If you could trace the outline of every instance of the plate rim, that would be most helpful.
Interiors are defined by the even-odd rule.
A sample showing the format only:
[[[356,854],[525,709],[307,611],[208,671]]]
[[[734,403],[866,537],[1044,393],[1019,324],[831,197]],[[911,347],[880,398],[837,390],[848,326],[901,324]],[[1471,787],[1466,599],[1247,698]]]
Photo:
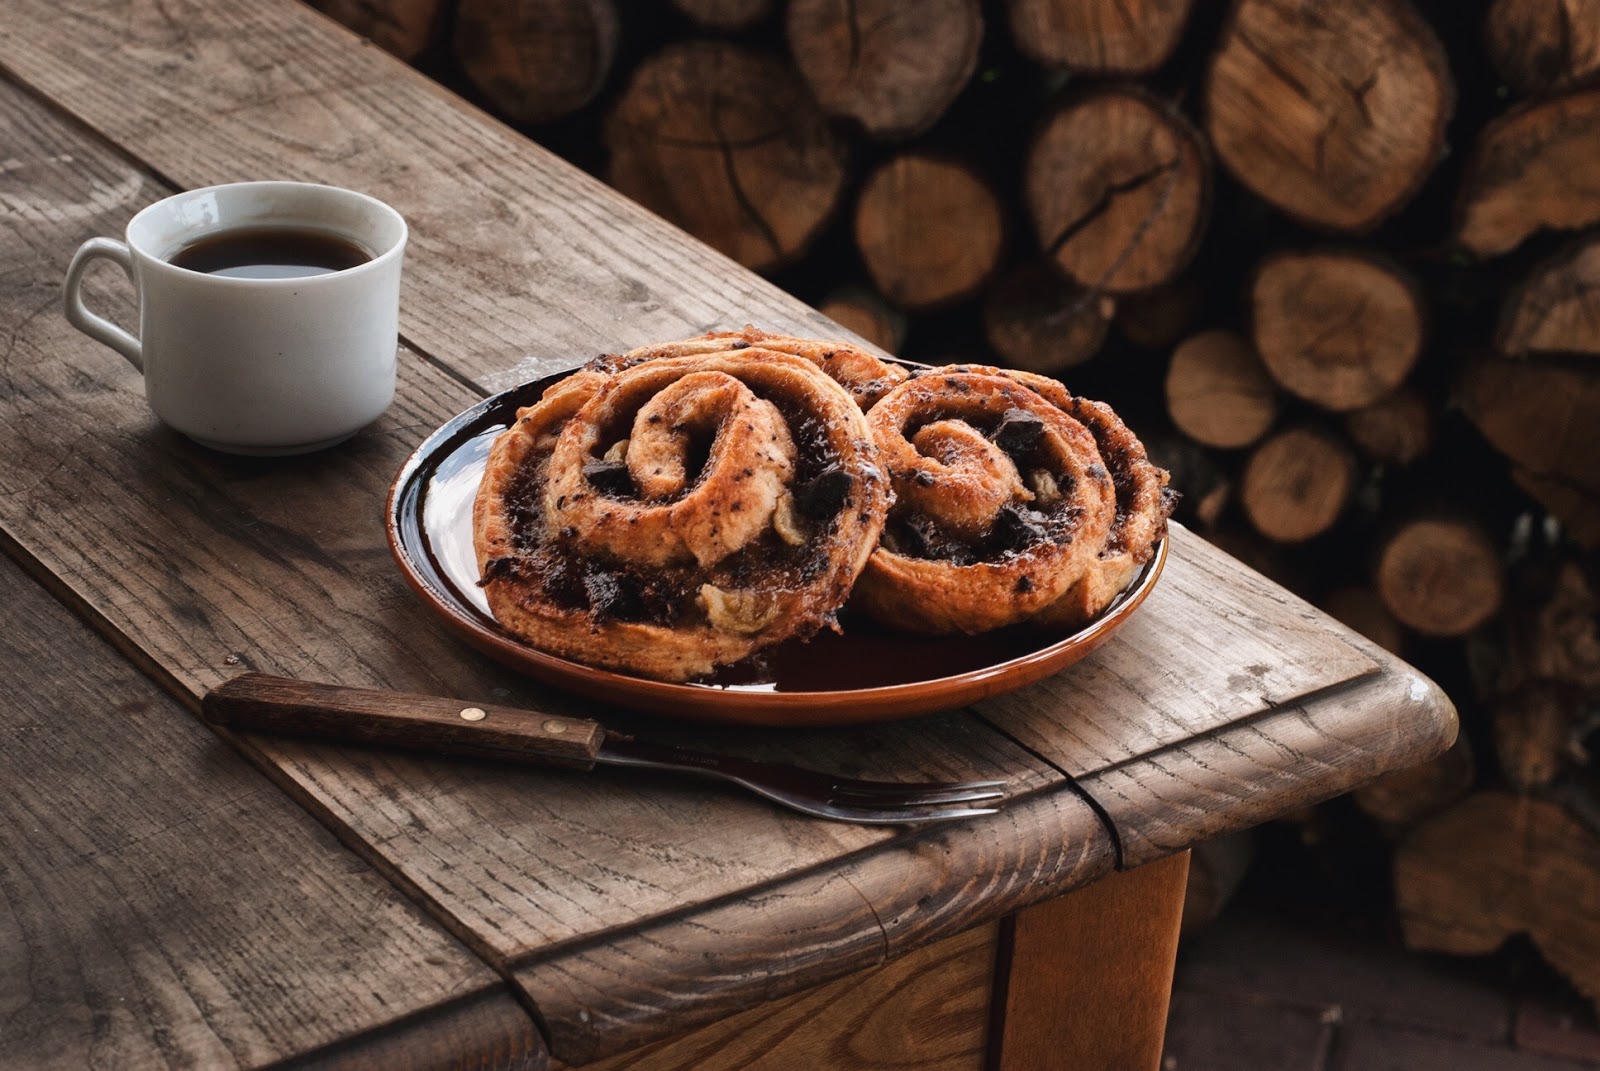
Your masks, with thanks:
[[[1151,557],[1110,608],[1087,625],[1044,646],[1006,660],[948,676],[864,688],[794,691],[759,691],[688,682],[661,681],[592,666],[560,657],[482,624],[461,609],[452,593],[440,591],[415,563],[417,550],[409,546],[398,507],[427,464],[451,438],[469,430],[518,393],[542,390],[579,370],[581,366],[518,384],[479,400],[439,425],[408,455],[391,483],[385,503],[385,532],[399,574],[416,597],[453,629],[456,636],[508,668],[568,692],[612,702],[635,711],[667,714],[696,720],[784,726],[844,724],[887,720],[950,709],[1032,684],[1073,664],[1104,642],[1144,602],[1162,574],[1169,552],[1170,534],[1157,541]],[[416,511],[418,531],[426,538],[420,505]]]

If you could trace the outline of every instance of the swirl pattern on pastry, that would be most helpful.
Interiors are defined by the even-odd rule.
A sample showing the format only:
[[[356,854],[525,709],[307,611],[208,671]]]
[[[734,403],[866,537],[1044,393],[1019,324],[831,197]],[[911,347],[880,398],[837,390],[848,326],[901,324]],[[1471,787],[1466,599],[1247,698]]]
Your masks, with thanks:
[[[867,415],[897,498],[881,541],[858,582],[853,603],[889,627],[934,634],[976,633],[1026,621],[1053,626],[1077,626],[1101,612],[1149,559],[1173,505],[1164,489],[1168,475],[1148,462],[1141,444],[1107,406],[1074,397],[1059,383],[1043,376],[985,366],[964,365],[926,371],[889,391]]]
[[[804,357],[753,346],[637,359],[603,358],[553,387],[494,442],[475,504],[473,534],[490,610],[503,627],[541,650],[589,664],[665,680],[691,680],[793,636],[808,636],[833,620],[879,538],[891,497],[864,416],[847,391]]]
[[[863,411],[869,410],[886,392],[909,377],[907,370],[886,362],[848,342],[820,340],[768,333],[748,325],[740,331],[713,332],[683,340],[640,347],[628,353],[606,358],[608,368],[621,369],[643,361],[661,358],[737,351],[754,347],[805,358],[847,389]]]

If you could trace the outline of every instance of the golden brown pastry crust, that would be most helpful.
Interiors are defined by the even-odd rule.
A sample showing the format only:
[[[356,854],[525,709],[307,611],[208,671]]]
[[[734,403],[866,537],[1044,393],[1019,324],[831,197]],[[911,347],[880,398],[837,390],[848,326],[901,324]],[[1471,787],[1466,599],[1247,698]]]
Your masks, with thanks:
[[[965,365],[930,370],[889,391],[868,416],[897,497],[885,535],[858,582],[852,603],[890,627],[927,634],[974,633],[1026,621],[1056,627],[1077,627],[1100,613],[1135,577],[1164,533],[1172,503],[1165,489],[1167,474],[1150,463],[1141,444],[1106,405],[1074,397],[1057,381],[1034,374],[985,366]]]
[[[627,367],[640,361],[668,357],[735,351],[755,347],[801,357],[814,364],[847,389],[863,411],[869,410],[883,394],[908,378],[909,374],[903,367],[885,362],[851,343],[795,337],[765,332],[748,325],[741,330],[708,333],[688,339],[646,346],[611,359],[612,367]]]
[[[756,346],[705,348],[686,343],[657,348],[647,359],[605,358],[553,387],[495,441],[474,506],[475,543],[489,605],[500,625],[541,650],[596,666],[677,682],[702,676],[792,636],[806,636],[833,620],[880,535],[891,496],[863,415],[849,393],[807,358]]]

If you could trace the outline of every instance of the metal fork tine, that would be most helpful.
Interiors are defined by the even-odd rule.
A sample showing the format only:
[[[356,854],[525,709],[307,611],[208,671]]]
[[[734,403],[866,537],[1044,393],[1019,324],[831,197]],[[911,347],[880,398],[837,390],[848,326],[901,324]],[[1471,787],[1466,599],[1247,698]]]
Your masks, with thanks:
[[[930,807],[921,809],[903,810],[858,810],[850,808],[835,808],[810,812],[820,816],[864,824],[896,825],[901,824],[917,824],[982,816],[997,813],[997,807],[972,808]]]
[[[948,791],[961,791],[1004,787],[1008,782],[1001,780],[979,780],[955,782],[899,782],[831,777],[831,790],[866,795],[880,794],[897,796],[909,791],[932,793]]]
[[[938,785],[911,784],[883,786],[890,791],[875,790],[868,792],[851,789],[841,789],[836,785],[826,798],[829,803],[837,804],[904,808],[909,807],[1000,799],[1005,796],[1004,782],[973,782],[968,784]]]

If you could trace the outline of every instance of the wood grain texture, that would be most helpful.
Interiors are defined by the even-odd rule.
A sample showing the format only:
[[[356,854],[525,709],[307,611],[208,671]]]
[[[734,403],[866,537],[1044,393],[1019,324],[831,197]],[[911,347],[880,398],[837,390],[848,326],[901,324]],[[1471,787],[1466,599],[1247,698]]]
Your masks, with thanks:
[[[1179,525],[1172,525],[1173,551],[1160,582],[1116,638],[1072,670],[1024,690],[988,700],[975,707],[983,716],[1064,771],[1076,778],[1203,735],[1321,690],[1378,672],[1378,661],[1339,634],[1339,627],[1311,606],[1247,569]]]
[[[1110,840],[1091,808],[1072,792],[1038,794],[990,816],[896,840],[881,849],[679,918],[667,918],[587,945],[561,950],[516,965],[515,976],[537,1001],[556,1058],[578,1064],[660,1040],[686,1027],[697,1027],[858,970],[879,966],[911,951],[1103,877],[1115,862]]]
[[[1480,132],[1469,157],[1458,194],[1456,238],[1467,251],[1481,258],[1508,252],[1540,230],[1575,230],[1600,220],[1600,183],[1595,177],[1600,158],[1600,89],[1591,88],[1516,108],[1486,125]]]
[[[761,327],[793,334],[838,333],[820,314],[704,246],[684,240],[682,232],[470,106],[411,69],[296,3],[243,0],[187,0],[127,7],[107,0],[16,0],[0,26],[0,66],[183,188],[270,176],[350,186],[381,198],[399,210],[412,227],[402,297],[402,335],[485,390],[497,390],[581,362],[597,354],[756,320]]]
[[[413,443],[474,396],[410,352],[402,354],[399,397],[387,415],[344,448],[313,458],[267,463],[212,455],[157,427],[145,408],[136,374],[119,357],[83,339],[54,314],[62,253],[92,233],[116,233],[135,206],[160,192],[114,155],[50,119],[38,105],[0,89],[0,128],[11,146],[34,146],[14,181],[52,192],[50,201],[0,232],[9,271],[0,291],[9,338],[0,444],[13,463],[0,477],[0,525],[133,654],[193,699],[241,669],[573,714],[578,706],[472,656],[431,619],[400,581],[384,544],[382,504],[389,482]],[[254,737],[240,743],[303,802],[485,955],[501,960],[675,911],[850,854],[895,836],[892,831],[801,819],[727,789],[642,773],[570,775]],[[973,718],[952,714],[863,732],[762,732],[650,728],[656,735],[689,734],[701,745],[761,756],[776,753],[817,768],[920,779],[1008,778],[1018,794],[1061,783],[1062,776]],[[118,278],[89,292],[96,308],[112,307],[126,285]],[[105,188],[133,191],[105,207]]]
[[[463,1058],[478,1044],[523,1052],[519,1068],[539,1067],[544,1055],[531,1021],[496,975],[333,839],[6,559],[0,557],[0,595],[8,609],[0,630],[0,672],[10,685],[0,722],[0,956],[6,981],[0,988],[0,1064],[10,1068],[254,1067],[300,1057],[344,1039],[351,1055],[366,1058],[408,1018],[465,998],[496,1023],[497,1033],[460,1045]],[[428,1066],[395,1058],[387,1067]]]
[[[1131,868],[1218,835],[1249,828],[1369,783],[1381,775],[1429,760],[1446,750],[1457,737],[1458,722],[1454,706],[1436,684],[1407,667],[1391,663],[1385,672],[1328,689],[1303,700],[1273,703],[1254,718],[1079,779],[1080,788],[1096,800],[1118,833],[1122,865]],[[1333,626],[1352,647],[1376,660],[1385,658],[1380,648],[1343,626]]]
[[[1189,853],[1179,853],[1103,879],[1098,883],[1017,913],[1012,927],[999,1071],[1050,1071],[1066,1067],[1082,1071],[1156,1071],[1160,1065],[1189,865]]]
[[[860,1071],[982,1071],[998,925],[987,924],[921,948],[901,958],[765,1004],[676,1038],[583,1065],[586,1071],[808,1071],[819,1068],[851,1068]]]
[[[1437,161],[1455,96],[1444,50],[1431,27],[1406,0],[1358,0],[1329,7],[1312,0],[1241,0],[1233,5],[1204,85],[1206,130],[1219,159],[1246,186],[1287,213],[1320,228],[1363,233],[1400,208],[1415,193]]]
[[[786,38],[798,68],[817,101],[829,115],[855,120],[870,137],[897,141],[923,132],[941,118],[975,71],[985,24],[978,0],[938,0],[906,6],[893,0],[790,0],[785,13]]]
[[[296,4],[200,0],[126,6],[107,0],[13,0],[0,31],[0,66],[111,140],[120,155],[14,90],[0,91],[0,134],[20,165],[0,174],[0,354],[0,529],[129,656],[190,700],[244,666],[311,679],[430,692],[569,713],[574,704],[479,661],[432,621],[396,577],[382,537],[381,498],[404,456],[429,430],[488,390],[571,365],[594,352],[747,320],[802,333],[837,329],[781,294]],[[1113,852],[1090,808],[1057,788],[1062,775],[976,718],[955,713],[849,734],[689,730],[699,743],[882,776],[1010,776],[1019,801],[991,820],[913,837],[793,818],[735,793],[669,779],[550,774],[246,739],[240,743],[302,802],[484,955],[510,970],[564,1039],[562,1058],[618,1051],[874,964],[1104,874]],[[267,463],[208,455],[154,424],[131,368],[67,328],[54,313],[65,253],[89,234],[116,234],[133,210],[163,192],[129,157],[183,186],[269,174],[356,186],[394,203],[411,221],[399,397],[385,417],[346,446],[316,458]],[[1270,667],[1248,681],[1156,677],[1151,689],[1195,688],[1198,723],[1143,701],[1151,632],[1113,639],[1095,672],[1062,686],[1096,710],[1132,703],[1128,724],[1104,721],[1077,752],[1096,767],[1129,763],[1192,732],[1243,717],[1234,695],[1283,701],[1310,661],[1358,677],[1372,667],[1320,639],[1316,618],[1249,600],[1258,580],[1217,558],[1205,596],[1246,591],[1242,623],[1277,627]],[[1258,753],[1253,796],[1223,823],[1294,804],[1306,775],[1298,751]],[[1154,835],[1207,835],[1192,814],[1208,782],[1178,757],[1188,795],[1139,797]],[[1011,713],[1007,731],[1044,740],[1060,731],[1051,712],[1032,730],[1025,706]],[[126,312],[125,284],[96,275],[91,300]],[[1182,533],[1177,560],[1208,553]],[[1224,762],[1223,801],[1238,785]],[[1313,791],[1332,783],[1313,767]]]

